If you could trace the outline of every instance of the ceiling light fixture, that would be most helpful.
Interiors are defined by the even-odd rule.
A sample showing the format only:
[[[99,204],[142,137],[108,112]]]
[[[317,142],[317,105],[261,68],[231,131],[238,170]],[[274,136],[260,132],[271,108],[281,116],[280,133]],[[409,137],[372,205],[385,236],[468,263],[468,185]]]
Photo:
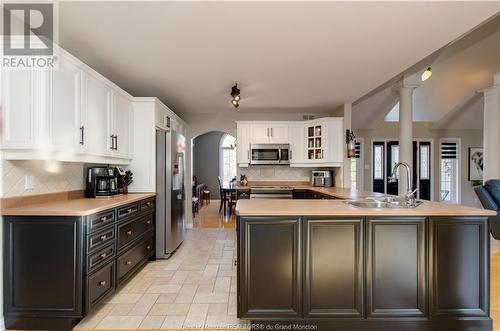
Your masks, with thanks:
[[[421,80],[424,81],[428,79],[432,76],[432,72],[431,67],[429,67],[422,73],[421,78]]]
[[[239,107],[240,95],[240,88],[239,90],[236,83],[232,88],[230,93],[232,97],[233,98],[231,102],[235,108],[237,108]]]

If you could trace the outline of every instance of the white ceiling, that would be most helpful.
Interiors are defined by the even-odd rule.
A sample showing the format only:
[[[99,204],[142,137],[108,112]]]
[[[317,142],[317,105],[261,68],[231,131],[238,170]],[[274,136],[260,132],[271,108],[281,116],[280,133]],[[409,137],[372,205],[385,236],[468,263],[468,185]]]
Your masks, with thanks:
[[[60,2],[59,39],[62,46],[135,96],[157,96],[178,113],[224,113],[235,111],[230,104],[229,91],[234,82],[238,82],[243,94],[238,112],[298,112],[305,113],[330,111],[344,102],[357,99],[476,26],[500,10],[498,2],[229,2],[101,2]]]
[[[433,128],[450,129],[481,129],[483,125],[482,120],[483,119],[481,94],[476,92],[492,85],[494,76],[500,69],[500,15],[446,47],[444,47],[432,61],[421,68],[422,72],[427,65],[432,65],[433,75],[414,90],[413,109],[413,115],[414,121],[434,122]],[[392,119],[397,121],[399,108],[395,106],[394,113],[390,113],[398,99],[397,92],[394,87],[398,83],[396,82],[383,86],[380,90],[353,106],[353,126],[360,128],[374,128],[383,120],[384,115],[389,114]]]

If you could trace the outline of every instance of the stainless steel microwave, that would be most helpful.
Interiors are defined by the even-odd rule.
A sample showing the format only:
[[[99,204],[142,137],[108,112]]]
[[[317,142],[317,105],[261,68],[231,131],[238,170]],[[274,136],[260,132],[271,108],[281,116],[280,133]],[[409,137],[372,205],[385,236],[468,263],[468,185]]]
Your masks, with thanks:
[[[290,164],[290,146],[287,144],[252,144],[251,147],[250,160],[250,164],[259,165],[283,165]]]

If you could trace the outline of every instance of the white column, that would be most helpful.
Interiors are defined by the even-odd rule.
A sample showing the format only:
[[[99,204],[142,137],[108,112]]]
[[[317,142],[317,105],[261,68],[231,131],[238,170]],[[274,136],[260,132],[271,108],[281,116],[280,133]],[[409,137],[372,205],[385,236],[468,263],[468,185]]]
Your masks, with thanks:
[[[349,158],[347,158],[347,147],[344,141],[343,172],[343,182],[342,186],[346,188],[350,188],[351,184],[350,171],[351,173],[351,162]],[[344,103],[344,113],[343,115],[344,137],[346,130],[352,130],[352,103]]]
[[[413,119],[412,115],[413,111],[413,91],[415,87],[402,86],[398,91],[400,96],[399,109],[399,162],[406,162],[412,169],[412,142],[413,138],[412,127]],[[407,187],[407,177],[404,168],[399,168],[399,191],[400,195],[406,193]]]
[[[483,91],[484,95],[484,115],[483,138],[484,153],[483,162],[483,177],[484,181],[491,179],[500,179],[500,83],[499,85],[495,85]]]

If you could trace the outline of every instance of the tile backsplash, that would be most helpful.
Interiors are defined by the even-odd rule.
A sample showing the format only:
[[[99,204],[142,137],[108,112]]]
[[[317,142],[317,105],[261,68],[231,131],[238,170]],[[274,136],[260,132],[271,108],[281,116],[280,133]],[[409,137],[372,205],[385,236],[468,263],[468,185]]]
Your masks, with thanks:
[[[84,164],[80,163],[68,163],[52,161],[13,161],[1,160],[2,185],[1,196],[6,197],[21,196],[69,191],[84,189],[84,179],[83,172]],[[33,176],[33,189],[25,189],[25,176]]]
[[[261,165],[259,166],[250,166],[246,168],[238,168],[238,179],[240,174],[245,174],[249,181],[258,181],[256,180],[265,181],[309,181],[311,174],[311,168],[298,168],[286,166],[271,166],[273,165],[267,166]]]

